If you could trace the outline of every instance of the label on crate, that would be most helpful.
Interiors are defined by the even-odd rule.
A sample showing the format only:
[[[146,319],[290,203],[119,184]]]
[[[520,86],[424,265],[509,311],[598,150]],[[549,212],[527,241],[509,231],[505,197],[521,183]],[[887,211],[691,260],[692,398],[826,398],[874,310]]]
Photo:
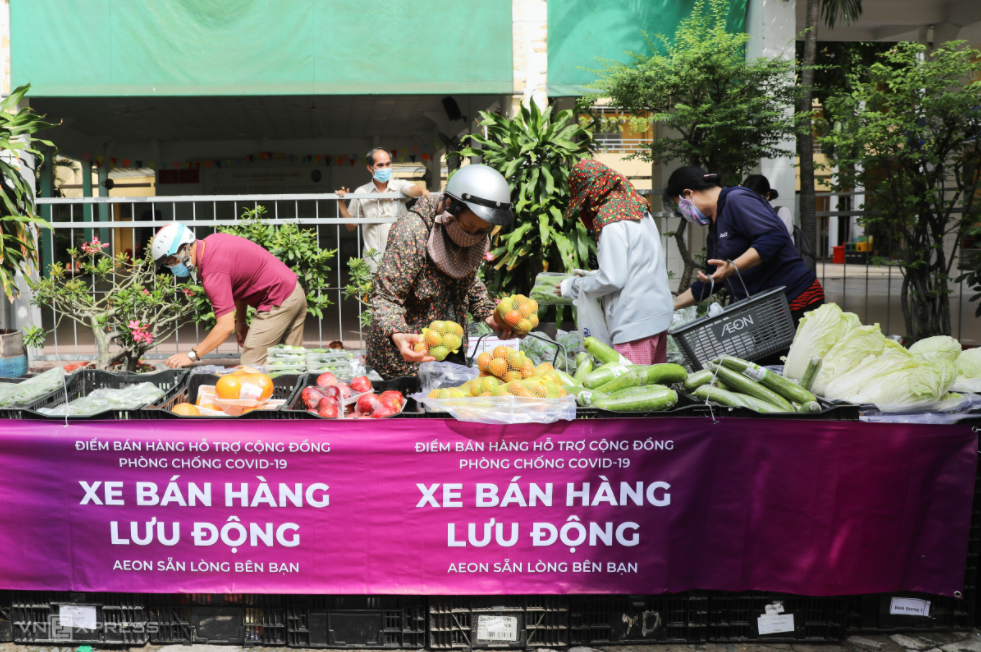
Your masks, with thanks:
[[[59,626],[68,628],[94,630],[97,628],[97,607],[88,605],[60,605],[59,610]]]
[[[750,363],[743,371],[742,374],[747,377],[756,382],[762,382],[765,377],[766,377],[768,370],[754,363]]]
[[[927,617],[929,616],[931,602],[919,599],[894,597],[891,600],[889,613],[892,615],[907,615]]]
[[[483,615],[478,616],[477,631],[477,641],[509,641],[513,642],[517,641],[518,618],[510,616],[488,616]]]
[[[766,615],[776,615],[784,612],[784,607],[782,602],[778,601],[774,601],[774,602],[765,606],[765,611]]]
[[[757,617],[758,625],[758,631],[760,635],[794,632],[795,628],[793,614],[783,614],[779,615],[775,614],[773,615],[765,615]]]

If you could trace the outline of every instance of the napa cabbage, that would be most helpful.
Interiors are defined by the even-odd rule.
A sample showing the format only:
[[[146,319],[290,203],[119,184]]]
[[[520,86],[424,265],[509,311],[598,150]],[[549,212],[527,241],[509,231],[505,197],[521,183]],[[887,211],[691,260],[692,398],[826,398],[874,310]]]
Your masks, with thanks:
[[[870,354],[878,356],[882,351],[887,340],[881,333],[879,325],[860,326],[845,333],[831,348],[822,359],[822,365],[810,390],[816,395],[823,396],[828,383],[840,376],[848,373],[862,362]]]
[[[955,365],[960,375],[966,378],[981,378],[981,348],[975,348],[962,351],[955,361]]]
[[[786,358],[783,376],[799,381],[803,376],[812,357],[822,358],[844,334],[861,325],[856,315],[842,312],[836,304],[828,303],[804,315],[800,322],[792,344]]]
[[[912,355],[929,360],[929,359],[942,358],[954,362],[961,353],[962,349],[960,343],[955,339],[949,336],[935,336],[922,339],[913,344],[909,350]]]

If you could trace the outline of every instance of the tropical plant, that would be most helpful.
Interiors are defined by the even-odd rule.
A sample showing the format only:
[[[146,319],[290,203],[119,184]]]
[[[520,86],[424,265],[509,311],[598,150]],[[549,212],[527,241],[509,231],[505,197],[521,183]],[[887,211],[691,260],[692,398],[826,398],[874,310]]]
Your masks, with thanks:
[[[34,171],[25,177],[23,170],[28,170],[33,162],[39,168],[45,158],[37,143],[55,148],[50,141],[32,138],[33,133],[56,126],[44,120],[28,108],[17,108],[18,104],[28,92],[30,85],[19,87],[0,103],[0,197],[4,200],[0,204],[0,285],[8,299],[12,301],[19,294],[14,280],[17,273],[22,271],[27,277],[38,264],[38,253],[36,245],[37,227],[50,228],[49,224],[37,215],[34,198]]]
[[[816,212],[813,137],[813,89],[816,70],[818,28],[821,17],[831,30],[839,21],[852,22],[862,15],[862,0],[806,0],[804,46],[800,72],[800,95],[797,110],[798,116],[802,121],[802,128],[798,136],[798,153],[800,160],[799,176],[800,180],[799,211],[802,233],[812,243],[818,242],[818,232]]]
[[[350,258],[348,262],[349,276],[349,281],[344,290],[344,299],[355,298],[361,308],[359,319],[362,327],[370,326],[372,319],[372,305],[371,300],[374,284],[372,265],[377,266],[380,261],[380,253],[370,247],[365,250],[363,258]]]
[[[37,280],[27,279],[33,294],[32,304],[43,309],[55,309],[55,329],[66,318],[92,330],[97,348],[97,368],[106,370],[118,364],[133,372],[138,370],[140,357],[171,337],[183,321],[194,312],[194,305],[188,296],[190,291],[176,286],[172,274],[156,275],[156,266],[150,257],[133,261],[124,252],[112,257],[103,251],[110,245],[95,238],[78,249],[69,249],[72,259],[80,262],[82,275],[72,275],[61,262],[50,265],[48,277]],[[32,346],[44,345],[35,330],[31,336]]]
[[[542,111],[533,100],[513,118],[485,112],[480,112],[480,124],[487,133],[464,136],[468,146],[457,154],[468,157],[481,156],[484,163],[500,171],[508,180],[516,219],[511,226],[496,233],[492,240],[493,269],[503,272],[489,278],[488,289],[492,295],[529,292],[538,273],[552,269],[572,270],[587,265],[590,254],[595,252],[595,240],[576,219],[562,219],[570,198],[568,178],[575,161],[590,155],[590,134],[576,122],[574,110],[564,110],[553,116],[551,106]]]
[[[330,263],[337,251],[321,249],[317,241],[316,229],[302,229],[292,222],[275,226],[264,221],[266,206],[260,205],[253,209],[244,209],[239,221],[234,225],[219,228],[220,232],[243,237],[261,246],[289,267],[297,276],[298,281],[306,293],[308,313],[322,320],[324,310],[333,303],[328,298]],[[193,284],[187,286],[194,294],[197,309],[193,321],[211,328],[216,322],[213,311],[202,286]],[[249,318],[256,312],[250,307]]]
[[[964,79],[976,78],[981,68],[981,52],[964,47],[964,42],[950,42],[927,55],[925,45],[900,42],[870,67],[868,80],[854,78],[849,85],[852,90],[829,97],[828,106],[839,121],[820,142],[831,147],[837,167],[833,177],[834,191],[863,186],[866,199],[863,222],[867,227],[895,233],[899,244],[897,259],[902,273],[901,302],[908,337],[915,339],[952,333],[948,281],[963,238],[971,233],[979,219],[978,195],[981,183],[981,81],[965,84]]]
[[[654,163],[681,161],[688,165],[697,165],[719,174],[725,182],[755,167],[761,159],[793,154],[781,147],[781,143],[796,134],[799,121],[791,111],[800,93],[794,83],[794,63],[778,58],[745,59],[745,46],[750,37],[744,33],[727,32],[728,0],[698,0],[687,18],[682,21],[672,40],[661,34],[648,42],[651,53],[644,55],[635,54],[629,63],[611,62],[603,69],[587,100],[609,99],[608,105],[667,128],[670,135],[652,141],[631,157]],[[679,282],[682,289],[689,284],[697,262],[684,238],[687,225],[683,220],[675,235],[686,267]]]

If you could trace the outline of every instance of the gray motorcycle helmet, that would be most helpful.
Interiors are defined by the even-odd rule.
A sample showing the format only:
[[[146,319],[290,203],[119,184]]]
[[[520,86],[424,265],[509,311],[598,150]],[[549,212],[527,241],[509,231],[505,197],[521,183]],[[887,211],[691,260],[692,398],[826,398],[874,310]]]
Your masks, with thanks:
[[[510,188],[504,176],[496,170],[486,165],[472,164],[461,168],[450,178],[445,191],[445,194],[463,203],[480,218],[494,225],[507,226],[514,221],[510,198]]]

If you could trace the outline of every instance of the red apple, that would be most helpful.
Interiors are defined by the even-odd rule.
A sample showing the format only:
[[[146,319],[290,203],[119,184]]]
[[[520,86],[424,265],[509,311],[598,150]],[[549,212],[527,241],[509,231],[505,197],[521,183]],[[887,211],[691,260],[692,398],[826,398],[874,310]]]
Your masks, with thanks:
[[[396,412],[400,410],[404,402],[404,398],[401,393],[395,390],[388,390],[379,395],[379,400],[381,401],[382,405]]]
[[[359,397],[357,401],[357,412],[364,414],[369,414],[374,411],[383,407],[377,396],[373,393],[367,393]]]
[[[371,418],[381,418],[391,416],[397,413],[397,411],[392,410],[383,406],[379,409],[375,411],[371,414]]]
[[[337,401],[332,397],[324,397],[318,402],[317,409],[319,410],[329,406],[334,408],[336,410],[338,406]]]
[[[343,397],[341,388],[337,385],[333,385],[335,386],[330,386],[323,389],[324,396],[334,398],[339,404]]]
[[[357,393],[362,393],[372,391],[373,387],[369,379],[365,376],[360,376],[353,379],[350,384],[351,388]]]
[[[342,399],[347,399],[352,397],[357,392],[354,392],[351,386],[345,383],[340,382],[335,386],[340,390]]]
[[[305,387],[301,394],[302,402],[309,408],[314,408],[324,396],[324,395],[321,391],[314,387]]]
[[[318,387],[327,387],[336,385],[338,381],[333,373],[329,372],[325,372],[318,376],[316,383]]]
[[[318,416],[326,418],[338,418],[338,410],[335,404],[329,404],[320,408],[318,412]]]

